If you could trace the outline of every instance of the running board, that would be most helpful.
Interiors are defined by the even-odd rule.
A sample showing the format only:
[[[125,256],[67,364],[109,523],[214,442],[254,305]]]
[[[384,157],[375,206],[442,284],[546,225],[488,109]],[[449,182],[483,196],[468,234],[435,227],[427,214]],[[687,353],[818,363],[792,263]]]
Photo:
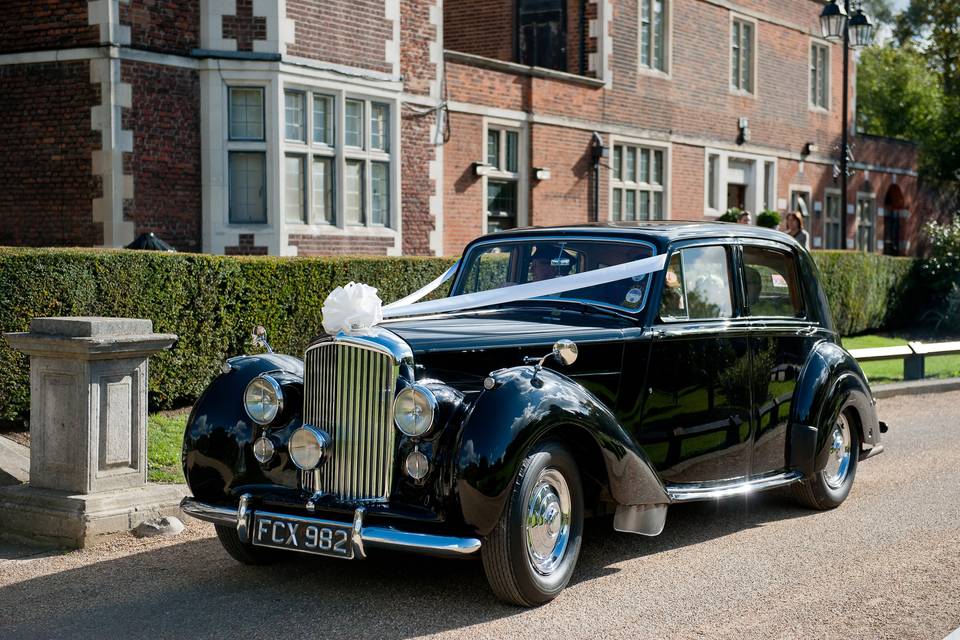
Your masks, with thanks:
[[[745,481],[679,484],[667,485],[667,492],[672,502],[676,503],[708,500],[748,494],[788,485],[803,479],[803,474],[798,471],[791,471]]]

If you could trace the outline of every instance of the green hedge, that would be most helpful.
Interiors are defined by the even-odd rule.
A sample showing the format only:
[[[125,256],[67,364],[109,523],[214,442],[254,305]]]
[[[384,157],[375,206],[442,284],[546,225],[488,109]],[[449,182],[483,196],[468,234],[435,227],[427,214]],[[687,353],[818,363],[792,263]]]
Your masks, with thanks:
[[[305,258],[221,257],[209,255],[75,249],[0,249],[0,331],[26,331],[32,316],[93,315],[152,318],[155,331],[175,333],[181,338],[175,348],[151,359],[151,406],[163,409],[194,401],[226,357],[247,351],[250,329],[259,322],[267,327],[272,345],[280,352],[299,353],[321,329],[321,304],[330,290],[353,279],[377,287],[385,303],[398,298],[436,277],[452,263],[452,259],[421,258]],[[895,320],[910,289],[914,261],[846,252],[815,252],[840,333],[852,334],[882,327]],[[25,420],[29,409],[28,360],[0,339],[0,421]]]
[[[0,331],[27,331],[31,317],[93,315],[150,318],[156,331],[175,333],[181,338],[174,348],[151,359],[150,383],[152,408],[167,408],[194,401],[218,370],[224,358],[247,351],[250,329],[259,322],[267,327],[272,346],[279,351],[298,354],[321,329],[321,308],[328,291],[353,279],[377,287],[385,303],[396,299],[438,276],[453,260],[420,258],[305,258],[221,257],[208,255],[74,249],[2,249],[0,256]],[[0,421],[22,421],[29,413],[28,358],[12,350],[5,340],[0,340]]]
[[[916,312],[922,299],[921,286],[922,281],[917,274],[920,261],[913,259],[845,251],[816,251],[812,254],[820,272],[820,280],[827,294],[836,328],[841,335],[854,335],[901,324],[907,322],[915,322],[920,314],[908,315],[911,310]]]

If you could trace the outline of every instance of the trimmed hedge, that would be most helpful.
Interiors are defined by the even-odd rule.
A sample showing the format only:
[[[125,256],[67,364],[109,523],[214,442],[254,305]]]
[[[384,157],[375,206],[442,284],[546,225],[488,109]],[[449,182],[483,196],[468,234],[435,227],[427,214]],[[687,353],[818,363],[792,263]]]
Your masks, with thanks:
[[[384,302],[395,300],[440,275],[453,260],[422,258],[299,258],[227,257],[193,254],[77,249],[0,249],[0,255],[0,332],[27,331],[31,317],[91,315],[150,318],[157,332],[176,333],[180,339],[173,349],[151,357],[150,394],[152,408],[167,408],[193,402],[218,371],[223,359],[246,351],[252,326],[265,325],[271,345],[278,351],[298,354],[321,330],[321,306],[330,289],[355,279],[377,287]],[[6,340],[0,340],[0,421],[22,421],[29,415],[29,370],[27,357],[11,349]]]
[[[93,315],[150,318],[156,331],[175,333],[181,338],[175,348],[151,358],[150,386],[152,408],[167,408],[195,401],[225,358],[247,351],[251,327],[259,323],[267,327],[271,344],[278,351],[298,354],[321,329],[321,308],[328,291],[353,279],[377,287],[384,302],[395,300],[436,277],[452,264],[452,258],[296,258],[240,257],[81,249],[0,249],[0,332],[27,331],[31,317]],[[838,329],[847,335],[883,327],[894,321],[910,291],[915,261],[849,252],[815,252]],[[23,421],[29,413],[29,360],[0,339],[0,421]]]
[[[854,335],[874,330],[895,326],[908,321],[916,322],[921,314],[908,315],[909,311],[917,311],[918,303],[922,302],[922,280],[918,275],[920,261],[916,259],[845,251],[816,251],[812,253],[820,272],[820,281],[827,295],[837,331],[842,335]]]

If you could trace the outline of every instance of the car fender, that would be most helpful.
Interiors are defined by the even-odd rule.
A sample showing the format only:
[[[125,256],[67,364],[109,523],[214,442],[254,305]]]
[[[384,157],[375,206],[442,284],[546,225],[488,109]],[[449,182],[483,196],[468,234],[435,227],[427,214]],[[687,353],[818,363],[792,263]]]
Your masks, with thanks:
[[[790,467],[797,469],[809,476],[823,469],[827,460],[829,434],[842,408],[850,404],[859,415],[861,444],[867,448],[880,445],[880,431],[873,397],[866,379],[856,359],[836,343],[824,341],[815,346],[800,376],[792,405],[788,458]]]
[[[576,428],[589,436],[601,452],[612,499],[619,505],[648,505],[670,503],[666,491],[647,456],[600,401],[588,391],[567,377],[545,368],[536,373],[533,367],[525,366],[495,372],[492,377],[495,381],[494,388],[483,391],[471,407],[461,431],[455,472],[457,490],[464,521],[482,535],[488,534],[497,523],[513,487],[516,471],[532,446],[562,429]],[[584,452],[572,451],[575,458]]]
[[[268,429],[278,441],[286,442],[291,431],[299,426],[302,398],[303,363],[298,358],[277,354],[231,357],[224,371],[210,383],[192,410],[185,429],[182,457],[184,475],[192,493],[196,498],[216,503],[230,501],[237,486],[256,484],[296,485],[296,472],[289,463],[285,447],[278,447],[277,453],[268,465],[260,465],[253,456],[251,443],[265,430],[250,419],[243,406],[243,394],[248,383],[260,374],[269,373],[279,382],[284,394],[284,408]]]

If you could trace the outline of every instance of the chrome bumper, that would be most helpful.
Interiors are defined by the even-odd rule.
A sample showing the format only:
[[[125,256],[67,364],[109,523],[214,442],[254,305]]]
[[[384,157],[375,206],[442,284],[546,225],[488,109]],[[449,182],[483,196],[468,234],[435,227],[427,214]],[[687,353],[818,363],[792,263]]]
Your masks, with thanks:
[[[392,527],[370,526],[363,526],[364,508],[360,507],[355,510],[352,526],[353,530],[353,542],[356,555],[362,558],[366,556],[365,549],[369,547],[401,550],[442,557],[463,557],[479,552],[481,545],[480,539],[436,535],[402,531]],[[241,540],[245,542],[249,540],[249,532],[253,510],[249,504],[249,496],[243,495],[237,509],[208,504],[189,497],[183,499],[180,506],[184,513],[195,518],[219,525],[236,527]],[[298,520],[312,520],[297,515]]]

